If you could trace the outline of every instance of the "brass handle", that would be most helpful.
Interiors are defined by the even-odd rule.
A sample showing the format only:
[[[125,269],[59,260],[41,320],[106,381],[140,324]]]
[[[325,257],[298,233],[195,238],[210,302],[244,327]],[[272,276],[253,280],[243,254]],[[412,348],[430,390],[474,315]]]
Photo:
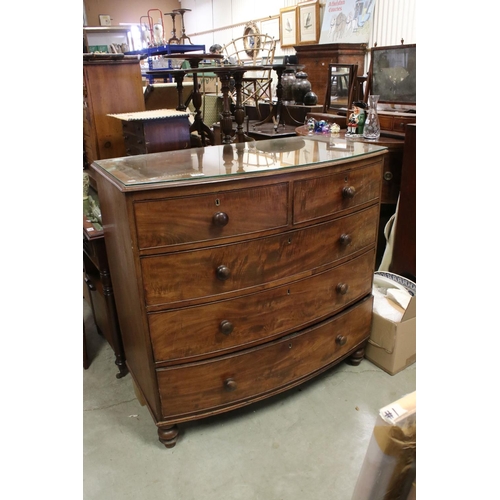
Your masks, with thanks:
[[[349,287],[348,286],[346,283],[338,283],[336,287],[337,292],[341,294],[341,295],[345,295],[347,292]]]
[[[231,334],[234,328],[233,324],[229,321],[227,320],[222,320],[219,326],[219,330],[222,334],[227,335]]]
[[[344,187],[342,191],[342,195],[344,198],[348,198],[352,199],[355,195],[356,193],[356,189],[352,186],[346,187],[348,186]]]
[[[228,391],[230,392],[236,390],[237,386],[237,384],[236,382],[233,378],[229,378],[224,381],[224,388]]]
[[[339,334],[336,338],[336,343],[340,345],[341,346],[345,345],[347,341],[347,338],[344,336]]]
[[[94,284],[92,282],[88,276],[85,276],[84,280],[86,283],[89,289],[89,290],[94,291],[96,290],[96,288]]]
[[[219,280],[224,281],[228,279],[231,273],[228,267],[224,265],[219,265],[216,271],[216,275]]]
[[[340,241],[341,245],[346,246],[350,244],[352,240],[351,236],[348,234],[342,234],[340,238]]]
[[[223,212],[218,212],[213,215],[212,221],[213,220],[214,225],[222,227],[227,225],[229,220],[229,218],[227,214]]]

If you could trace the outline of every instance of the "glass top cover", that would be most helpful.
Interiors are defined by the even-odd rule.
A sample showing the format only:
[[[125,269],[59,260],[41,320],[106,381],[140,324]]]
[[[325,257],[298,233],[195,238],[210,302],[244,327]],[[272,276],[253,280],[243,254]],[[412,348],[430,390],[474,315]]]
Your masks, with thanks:
[[[329,136],[316,136],[292,137],[188,149],[132,156],[95,161],[92,167],[106,171],[123,186],[135,186],[150,184],[176,182],[207,178],[238,176],[243,174],[262,173],[272,170],[302,167],[313,164],[332,162],[358,157],[387,149],[372,143],[355,141],[347,139],[335,138],[331,142]]]

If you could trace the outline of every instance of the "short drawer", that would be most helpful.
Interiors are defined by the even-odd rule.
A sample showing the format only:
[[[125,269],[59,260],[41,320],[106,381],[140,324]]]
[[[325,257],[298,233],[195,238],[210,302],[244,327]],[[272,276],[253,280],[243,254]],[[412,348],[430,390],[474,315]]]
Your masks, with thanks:
[[[352,352],[369,337],[372,317],[372,297],[370,296],[350,309],[313,327],[264,345],[238,353],[207,361],[176,366],[156,370],[163,416],[167,419],[176,418],[180,420],[220,411],[229,406],[246,404],[265,396],[280,392],[304,381],[332,365],[344,356]]]
[[[381,173],[382,167],[382,159],[364,168],[351,171],[294,182],[293,188],[294,194],[294,208],[293,223],[308,221],[338,213],[340,215],[345,211],[370,202],[374,202],[380,197],[382,177]]]
[[[373,249],[360,256],[328,271],[283,286],[257,293],[215,303],[205,305],[149,314],[150,333],[155,361],[183,362],[226,353],[239,348],[252,346],[301,329],[313,323],[326,318],[351,305],[371,292],[375,253]]]
[[[407,125],[411,123],[416,123],[416,116],[385,115],[379,113],[379,118],[381,129],[387,131],[391,131],[404,133]]]
[[[210,193],[202,195],[159,200],[139,201],[134,204],[139,249],[170,247],[187,243],[200,242],[232,236],[249,234],[282,227],[287,225],[288,200],[288,183],[281,183],[262,187]]]
[[[225,294],[258,291],[253,287],[262,287],[267,284],[293,281],[333,266],[335,262],[367,249],[376,243],[379,204],[341,218],[302,229],[294,230],[277,235],[253,239],[248,241],[190,251],[185,251],[162,255],[141,257],[141,263],[145,298],[147,306],[158,305],[167,306],[173,309],[175,303],[195,299],[209,301],[223,299]]]

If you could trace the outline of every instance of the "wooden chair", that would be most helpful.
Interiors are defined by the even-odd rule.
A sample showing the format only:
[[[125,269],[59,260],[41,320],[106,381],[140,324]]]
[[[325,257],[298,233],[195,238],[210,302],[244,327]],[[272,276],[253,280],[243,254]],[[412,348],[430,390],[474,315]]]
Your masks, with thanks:
[[[242,66],[264,66],[273,65],[276,46],[276,42],[274,38],[266,34],[248,34],[231,41],[222,48],[222,54],[228,59],[230,63]],[[256,107],[257,112],[260,120],[259,102],[272,102],[272,69],[246,71],[242,80],[242,105],[252,102]],[[234,91],[230,93],[231,100],[236,103],[236,96]]]

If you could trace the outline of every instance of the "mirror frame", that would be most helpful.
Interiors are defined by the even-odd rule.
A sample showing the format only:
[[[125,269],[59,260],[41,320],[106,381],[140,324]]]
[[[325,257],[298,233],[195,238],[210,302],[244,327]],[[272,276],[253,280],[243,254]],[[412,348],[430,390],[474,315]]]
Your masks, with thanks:
[[[351,107],[357,82],[357,76],[358,64],[343,64],[329,63],[327,88],[323,112],[327,113],[332,110],[336,111],[345,110],[346,112],[351,109]],[[338,104],[332,104],[332,79],[336,76],[345,76],[346,73],[348,76],[348,83],[347,88],[346,101]],[[347,71],[341,75],[337,74],[339,69],[344,69]]]
[[[365,94],[365,102],[370,94],[380,95],[379,103],[408,105],[412,106],[416,106],[416,44],[400,45],[376,47],[371,48],[371,58],[367,84]],[[391,86],[384,85],[383,80],[381,80],[382,72],[380,69],[381,66],[391,69],[401,68],[408,73],[408,79],[406,87],[402,87],[398,94],[398,87],[401,83],[396,82]],[[402,61],[404,65],[395,65]]]

